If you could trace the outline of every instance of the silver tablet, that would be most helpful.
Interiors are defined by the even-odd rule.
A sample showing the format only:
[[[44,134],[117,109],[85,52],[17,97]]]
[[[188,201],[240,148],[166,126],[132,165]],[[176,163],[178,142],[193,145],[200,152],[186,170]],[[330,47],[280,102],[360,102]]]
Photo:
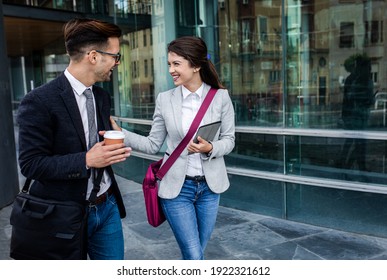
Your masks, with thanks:
[[[199,127],[199,128],[194,138],[193,142],[197,144],[198,142],[197,137],[199,136],[207,141],[213,141],[216,134],[221,125],[221,121],[217,121],[217,122],[210,123]]]

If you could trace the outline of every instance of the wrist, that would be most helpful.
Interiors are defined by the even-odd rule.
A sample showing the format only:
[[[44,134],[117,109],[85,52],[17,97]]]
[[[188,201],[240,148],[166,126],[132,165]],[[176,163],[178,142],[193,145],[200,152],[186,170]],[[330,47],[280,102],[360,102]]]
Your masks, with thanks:
[[[87,170],[91,168],[91,164],[88,157],[88,152],[86,152],[85,159],[85,165]]]
[[[208,157],[210,157],[212,153],[213,149],[213,146],[211,142],[208,142],[210,145],[211,146],[209,151],[206,153]]]

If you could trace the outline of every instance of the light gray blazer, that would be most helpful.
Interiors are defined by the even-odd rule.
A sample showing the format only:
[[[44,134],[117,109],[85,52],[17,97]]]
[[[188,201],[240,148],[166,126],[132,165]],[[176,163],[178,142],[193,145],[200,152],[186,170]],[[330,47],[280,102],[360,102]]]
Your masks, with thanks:
[[[182,85],[173,89],[159,93],[156,100],[156,104],[151,131],[147,137],[136,134],[123,129],[125,136],[125,144],[135,150],[150,154],[158,153],[165,139],[167,147],[163,160],[164,163],[185,136],[182,126]],[[212,144],[214,148],[210,157],[205,154],[201,154],[203,168],[207,183],[210,189],[216,193],[221,193],[228,189],[230,185],[223,156],[229,153],[233,150],[235,143],[235,133],[234,110],[228,91],[225,89],[219,89],[211,103],[203,118],[202,125],[221,120],[221,126]],[[169,199],[174,198],[179,194],[184,182],[187,168],[188,151],[185,149],[163,178],[159,185],[159,197]],[[202,100],[206,96],[210,88],[208,84],[204,84]]]

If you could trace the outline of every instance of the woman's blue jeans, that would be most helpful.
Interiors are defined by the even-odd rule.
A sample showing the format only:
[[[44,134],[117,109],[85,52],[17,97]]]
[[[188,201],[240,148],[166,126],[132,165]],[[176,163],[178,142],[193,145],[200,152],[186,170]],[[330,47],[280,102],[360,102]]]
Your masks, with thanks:
[[[204,259],[204,251],[213,231],[215,225],[219,204],[220,195],[212,192],[205,181],[201,181],[185,180],[184,184],[179,195],[173,199],[160,199],[165,216],[171,227],[181,251],[183,259],[194,260]]]
[[[124,243],[122,225],[119,211],[114,194],[108,196],[106,201],[97,205],[89,206],[88,227],[88,255],[91,260],[124,260]]]

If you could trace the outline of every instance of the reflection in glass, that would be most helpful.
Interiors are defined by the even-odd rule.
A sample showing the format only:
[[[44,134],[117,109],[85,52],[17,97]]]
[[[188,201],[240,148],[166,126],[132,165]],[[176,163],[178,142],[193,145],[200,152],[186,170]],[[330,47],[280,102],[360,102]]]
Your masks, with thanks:
[[[286,160],[287,174],[324,178],[379,184],[385,185],[387,179],[386,160],[387,142],[380,140],[373,140],[350,138],[306,137],[296,136],[286,136]],[[359,144],[364,151],[363,154],[355,150]],[[343,155],[348,157],[346,162],[342,160]],[[343,151],[343,149],[347,149],[348,142],[352,144],[347,150]]]
[[[283,173],[283,136],[267,134],[240,133],[236,133],[236,142],[237,144],[234,150],[226,159],[227,166],[237,167],[257,170],[274,172],[279,173]]]
[[[282,82],[282,61],[281,4],[281,0],[271,1],[229,1],[224,1],[218,6],[219,36],[219,62],[218,66],[222,81],[229,90],[234,104],[237,125],[278,126],[282,126],[283,113]]]
[[[347,129],[362,130],[366,128],[368,123],[371,105],[374,105],[374,95],[373,82],[371,78],[371,68],[370,59],[364,55],[359,55],[348,58],[344,64],[347,68],[350,75],[345,79],[344,86],[344,93],[342,107],[342,120],[343,128]],[[366,170],[365,162],[366,160],[366,141],[363,139],[346,139],[341,151],[340,164],[345,168],[350,169],[356,163],[359,170]]]
[[[359,54],[365,54],[369,59],[371,66],[370,73],[373,83],[373,92],[386,92],[387,82],[383,73],[385,66],[383,23],[383,10],[387,9],[385,1],[347,1],[335,6],[328,1],[320,0],[304,2],[294,1],[286,1],[282,8],[283,1],[272,1],[220,1],[218,9],[219,33],[219,68],[224,84],[230,89],[235,107],[237,124],[256,126],[284,126],[292,128],[302,128],[341,129],[341,109],[344,96],[344,82],[349,73],[345,66],[345,62],[348,57]],[[382,128],[385,115],[381,108],[372,103],[365,129],[376,130]],[[284,7],[285,14],[281,13]]]
[[[244,176],[231,175],[229,178],[231,183],[230,187],[226,192],[221,195],[221,204],[226,207],[228,206],[239,209],[276,217],[280,218],[284,217],[284,202],[283,183],[276,181],[259,179],[255,178],[251,178]]]
[[[287,208],[286,210],[287,216],[290,220],[303,222],[330,228],[378,236],[387,237],[387,225],[385,222],[387,215],[387,195],[374,194],[352,191],[316,187],[305,185],[287,184],[286,193]]]

